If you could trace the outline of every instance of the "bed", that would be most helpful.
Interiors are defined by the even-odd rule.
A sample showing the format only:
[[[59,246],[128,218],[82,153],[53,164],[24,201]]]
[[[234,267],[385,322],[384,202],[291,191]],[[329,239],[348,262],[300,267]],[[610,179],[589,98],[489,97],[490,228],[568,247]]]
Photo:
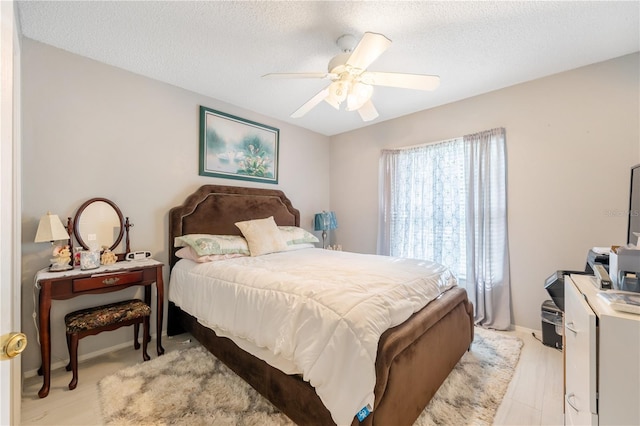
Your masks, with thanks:
[[[473,341],[473,308],[464,290],[456,286],[445,291],[402,323],[387,330],[380,336],[375,357],[374,409],[361,423],[355,416],[351,423],[369,425],[409,425],[413,423]],[[213,354],[297,424],[335,424],[330,413],[312,386],[298,374],[287,374],[239,347],[230,338],[218,336],[212,329],[205,326],[191,313],[169,299],[168,334],[173,335],[188,332]],[[212,185],[204,185],[187,197],[181,205],[171,209],[169,215],[170,267],[172,271],[179,259],[174,248],[175,238],[191,234],[240,235],[236,222],[273,217],[278,226],[300,226],[300,215],[283,192],[278,190]]]

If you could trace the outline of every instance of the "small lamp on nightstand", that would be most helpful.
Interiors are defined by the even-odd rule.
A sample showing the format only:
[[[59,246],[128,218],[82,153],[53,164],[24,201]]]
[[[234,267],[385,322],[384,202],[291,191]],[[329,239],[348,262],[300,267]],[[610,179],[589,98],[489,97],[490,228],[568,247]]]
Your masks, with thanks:
[[[69,235],[58,216],[47,212],[47,214],[41,217],[34,242],[43,242],[48,241],[53,245],[55,241],[65,240],[69,240]],[[74,268],[70,263],[71,259],[70,247],[68,246],[55,246],[53,250],[53,255],[51,262],[50,271],[61,271]]]
[[[338,227],[336,217],[334,211],[323,211],[323,212],[315,214],[314,223],[314,231],[322,231],[323,248],[327,248],[325,242],[327,235],[327,231],[335,229]]]

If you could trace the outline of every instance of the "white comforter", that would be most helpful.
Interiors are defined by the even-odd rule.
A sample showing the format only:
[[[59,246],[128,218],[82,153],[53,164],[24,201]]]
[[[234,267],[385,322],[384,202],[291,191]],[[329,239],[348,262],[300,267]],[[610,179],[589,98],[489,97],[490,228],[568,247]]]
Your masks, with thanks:
[[[374,404],[375,362],[379,338],[384,331],[401,323],[443,292],[456,284],[455,277],[443,266],[431,262],[309,248],[254,257],[245,257],[201,264],[186,260],[178,262],[171,273],[169,299],[220,335],[231,337],[239,346],[288,374],[300,374],[312,385],[338,425],[349,424],[360,409]]]

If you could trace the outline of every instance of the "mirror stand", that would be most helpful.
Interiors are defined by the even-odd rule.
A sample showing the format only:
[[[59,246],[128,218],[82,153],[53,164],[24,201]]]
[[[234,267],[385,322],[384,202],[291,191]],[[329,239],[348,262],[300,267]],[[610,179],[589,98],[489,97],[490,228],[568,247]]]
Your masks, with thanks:
[[[73,218],[69,217],[68,218],[66,226],[66,230],[69,236],[68,243],[69,248],[71,255],[72,259],[71,257],[70,265],[72,266],[74,265],[73,236],[73,224],[72,219]]]
[[[125,253],[114,253],[117,261],[122,261],[130,251],[130,227],[134,225],[129,221],[129,217],[124,217],[120,209],[113,201],[101,197],[89,199],[79,207],[73,220],[68,218],[67,230],[76,240],[78,246],[85,250],[89,250],[90,245],[101,252],[107,247],[112,253],[119,247],[124,237]]]
[[[124,227],[125,241],[125,253],[121,254],[118,255],[118,260],[120,261],[124,260],[126,255],[130,252],[130,227],[134,226],[134,224],[130,223],[129,218],[130,217],[125,217]]]

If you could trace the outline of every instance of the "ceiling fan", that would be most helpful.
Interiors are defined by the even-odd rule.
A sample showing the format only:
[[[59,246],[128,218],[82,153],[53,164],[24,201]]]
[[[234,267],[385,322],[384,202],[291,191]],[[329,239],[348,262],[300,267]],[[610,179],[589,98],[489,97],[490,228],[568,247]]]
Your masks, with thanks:
[[[354,49],[355,37],[348,35],[341,36],[336,42],[343,52],[330,60],[328,67],[328,72],[304,73],[272,73],[264,75],[263,78],[314,78],[331,80],[332,82],[293,113],[291,117],[296,118],[301,117],[317,105],[323,100],[338,110],[342,102],[346,101],[346,111],[352,111],[357,110],[363,121],[370,121],[378,117],[378,113],[371,100],[374,85],[422,90],[433,90],[438,87],[440,80],[439,76],[429,75],[367,71],[367,67],[377,59],[391,44],[391,40],[381,34],[366,32]]]

